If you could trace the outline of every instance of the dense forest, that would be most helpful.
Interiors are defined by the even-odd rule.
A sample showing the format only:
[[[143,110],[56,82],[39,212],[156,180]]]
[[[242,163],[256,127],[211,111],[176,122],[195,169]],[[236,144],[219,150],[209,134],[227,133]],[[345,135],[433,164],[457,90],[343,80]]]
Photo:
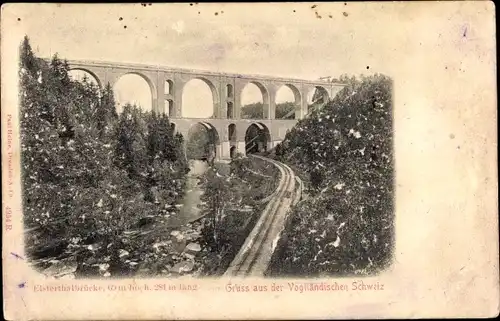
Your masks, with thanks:
[[[394,174],[392,108],[392,80],[382,74],[359,78],[343,76],[340,80],[348,85],[322,108],[314,111],[306,118],[299,121],[275,150],[276,158],[291,165],[304,180],[307,188],[305,197],[289,215],[287,226],[273,259],[269,271],[269,275],[306,275],[310,276],[333,275],[372,274],[388,266],[392,257],[394,230]]]
[[[26,235],[27,253],[32,259],[70,257],[76,258],[77,269],[84,269],[86,265],[106,264],[105,273],[120,273],[128,253],[138,253],[137,249],[140,245],[132,241],[126,232],[141,223],[144,218],[162,215],[168,207],[182,197],[188,166],[182,147],[183,137],[173,133],[167,116],[144,111],[127,104],[119,116],[116,112],[113,92],[109,84],[102,89],[85,79],[81,82],[73,80],[70,76],[68,64],[55,55],[49,63],[34,56],[27,36],[20,47],[20,114],[22,181],[24,220],[27,231]]]

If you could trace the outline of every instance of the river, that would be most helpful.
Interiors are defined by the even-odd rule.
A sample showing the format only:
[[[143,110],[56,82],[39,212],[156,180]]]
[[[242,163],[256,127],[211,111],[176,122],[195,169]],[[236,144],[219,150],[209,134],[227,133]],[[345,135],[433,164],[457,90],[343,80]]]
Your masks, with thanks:
[[[181,202],[177,205],[178,209],[178,213],[170,217],[168,221],[168,226],[175,227],[181,226],[186,224],[193,220],[198,219],[201,215],[201,210],[198,205],[201,205],[201,196],[203,192],[199,184],[199,176],[205,173],[208,168],[208,163],[198,160],[189,160],[189,165],[190,171],[187,176],[186,192]]]

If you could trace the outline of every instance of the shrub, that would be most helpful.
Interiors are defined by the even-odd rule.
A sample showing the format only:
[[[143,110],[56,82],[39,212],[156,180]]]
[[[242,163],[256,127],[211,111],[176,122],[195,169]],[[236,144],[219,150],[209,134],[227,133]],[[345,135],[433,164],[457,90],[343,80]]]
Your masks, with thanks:
[[[314,197],[300,203],[291,214],[285,235],[286,242],[273,258],[270,274],[324,275],[370,274],[385,268],[391,260],[394,228],[393,177],[392,100],[392,81],[381,74],[357,80],[351,77],[347,86],[322,109],[314,112],[309,118],[301,120],[286,136],[278,149],[277,157],[309,175],[308,190]]]

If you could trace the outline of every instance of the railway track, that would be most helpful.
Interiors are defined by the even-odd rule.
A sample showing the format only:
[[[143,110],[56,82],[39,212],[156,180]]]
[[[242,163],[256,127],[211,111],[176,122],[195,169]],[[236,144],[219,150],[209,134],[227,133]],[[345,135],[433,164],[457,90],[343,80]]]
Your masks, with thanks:
[[[264,157],[253,155],[253,157],[257,157],[273,163],[279,170],[281,174],[280,180],[278,186],[261,215],[259,219],[240,250],[223,276],[236,276],[245,277],[252,276],[256,277],[263,276],[269,263],[280,233],[283,228],[287,212],[300,195],[296,196],[301,191],[295,187],[296,179],[295,175],[292,169],[285,164]]]

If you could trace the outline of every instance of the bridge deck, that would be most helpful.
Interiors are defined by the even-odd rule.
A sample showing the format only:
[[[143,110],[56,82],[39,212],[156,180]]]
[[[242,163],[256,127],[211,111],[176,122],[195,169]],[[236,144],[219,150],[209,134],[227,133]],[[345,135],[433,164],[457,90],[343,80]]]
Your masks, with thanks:
[[[220,72],[172,67],[160,65],[129,63],[123,63],[104,61],[80,60],[67,60],[68,64],[74,67],[96,67],[122,69],[130,69],[148,71],[159,71],[181,73],[201,75],[212,76],[218,76],[229,77],[267,81],[278,81],[288,83],[302,83],[321,86],[329,86],[334,85],[345,86],[345,84],[336,82],[331,82],[319,80],[311,80],[283,77],[279,77],[267,75],[248,74],[244,74],[224,72]],[[45,58],[46,62],[51,60],[49,58]]]

